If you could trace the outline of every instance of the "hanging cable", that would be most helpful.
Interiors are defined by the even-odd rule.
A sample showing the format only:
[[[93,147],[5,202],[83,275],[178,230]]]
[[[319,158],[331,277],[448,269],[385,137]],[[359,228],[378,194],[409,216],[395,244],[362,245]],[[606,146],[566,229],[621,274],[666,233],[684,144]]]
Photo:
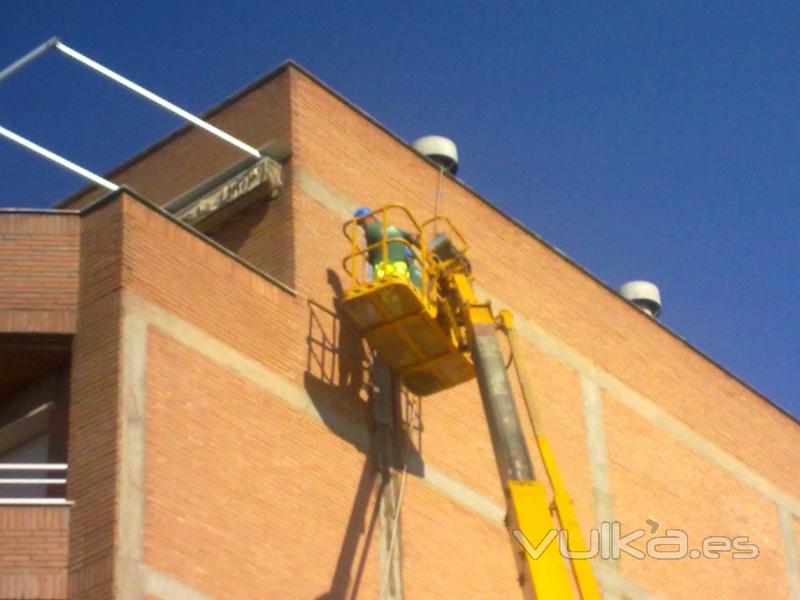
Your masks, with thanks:
[[[438,231],[438,217],[439,207],[441,192],[441,184],[443,176],[444,171],[444,167],[440,165],[439,170],[437,181],[437,186],[434,207],[434,235],[436,235]]]

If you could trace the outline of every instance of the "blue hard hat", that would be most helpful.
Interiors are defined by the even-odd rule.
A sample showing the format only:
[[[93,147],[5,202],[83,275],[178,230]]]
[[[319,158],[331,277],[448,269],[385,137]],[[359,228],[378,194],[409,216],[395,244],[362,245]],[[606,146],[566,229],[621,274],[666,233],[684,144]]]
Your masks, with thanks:
[[[356,209],[353,214],[354,218],[360,218],[365,216],[371,213],[372,212],[370,208],[365,207],[361,207],[357,209]]]

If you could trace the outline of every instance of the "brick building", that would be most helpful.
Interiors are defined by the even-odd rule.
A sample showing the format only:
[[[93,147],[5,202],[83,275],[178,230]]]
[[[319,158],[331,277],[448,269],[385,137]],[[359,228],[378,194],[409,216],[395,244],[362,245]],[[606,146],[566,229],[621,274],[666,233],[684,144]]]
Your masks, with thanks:
[[[439,598],[521,598],[504,516],[504,500],[476,382],[421,399],[417,419],[403,424],[403,411],[381,416],[371,400],[368,355],[351,325],[337,313],[337,300],[348,283],[340,265],[349,248],[340,228],[356,206],[402,202],[414,213],[431,215],[439,171],[433,164],[296,65],[286,64],[211,111],[209,121],[272,156],[255,166],[241,162],[241,154],[199,130],[185,127],[107,175],[126,189],[109,195],[89,188],[49,210],[0,210],[0,462],[68,466],[65,486],[34,484],[25,490],[31,501],[0,507],[0,598],[379,598]],[[586,534],[601,522],[619,522],[623,532],[648,528],[635,547],[671,528],[685,530],[692,549],[708,536],[745,536],[759,548],[756,559],[734,558],[734,547],[713,558],[592,560],[606,598],[800,598],[800,429],[797,422],[454,178],[442,179],[443,207],[467,239],[479,293],[514,313],[554,450]],[[409,467],[395,554],[387,558],[400,479],[385,457],[400,448]],[[3,485],[2,497],[19,494]]]

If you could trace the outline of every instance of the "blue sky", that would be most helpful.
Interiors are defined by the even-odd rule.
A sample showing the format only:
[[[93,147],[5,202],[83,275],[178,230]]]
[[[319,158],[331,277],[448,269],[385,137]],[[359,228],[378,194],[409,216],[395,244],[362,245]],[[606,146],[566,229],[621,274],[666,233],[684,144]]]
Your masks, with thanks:
[[[354,3],[348,2],[41,2],[5,1],[0,22],[0,67],[8,64],[52,35],[191,111],[201,112],[291,57],[406,140],[430,133],[446,134],[457,142],[461,156],[460,178],[613,287],[631,279],[648,278],[661,286],[664,324],[795,416],[800,415],[800,201],[800,4],[741,2]],[[0,123],[101,174],[180,125],[179,121],[55,53],[0,84]],[[0,206],[47,206],[84,184],[81,180],[0,139]]]

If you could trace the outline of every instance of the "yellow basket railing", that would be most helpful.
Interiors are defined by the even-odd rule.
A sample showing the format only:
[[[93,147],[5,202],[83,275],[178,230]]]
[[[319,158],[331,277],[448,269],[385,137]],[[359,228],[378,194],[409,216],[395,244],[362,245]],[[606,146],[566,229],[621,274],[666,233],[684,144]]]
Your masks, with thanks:
[[[389,264],[389,244],[400,244],[407,250],[408,258],[412,259],[419,267],[421,278],[421,288],[418,293],[427,307],[436,305],[435,273],[433,260],[426,247],[427,241],[419,224],[405,207],[398,205],[387,205],[359,218],[352,218],[343,225],[343,231],[351,246],[350,254],[343,260],[342,265],[351,280],[351,290],[371,286],[374,280],[368,276],[367,264]],[[375,216],[381,222],[382,232],[380,241],[370,244],[361,243],[362,235],[358,222],[371,216]],[[418,246],[399,236],[389,238],[388,231],[390,226],[400,227],[394,223],[410,223],[404,227],[417,237]],[[380,248],[380,260],[371,262],[368,256],[376,250]],[[409,265],[409,271],[413,267],[413,263]]]
[[[426,308],[439,307],[439,292],[437,282],[439,275],[452,267],[457,268],[462,264],[468,271],[469,265],[464,256],[469,247],[454,224],[445,216],[437,216],[425,221],[420,224],[404,206],[392,204],[375,210],[359,218],[354,217],[343,224],[343,233],[350,243],[350,253],[342,262],[344,270],[350,277],[351,290],[363,289],[374,285],[375,280],[368,275],[367,265],[389,263],[389,243],[402,245],[406,250],[409,260],[409,272],[413,269],[414,264],[418,265],[421,276],[421,285],[419,289],[414,285]],[[371,216],[376,217],[381,222],[382,232],[380,241],[370,244],[362,243],[363,235],[359,222]],[[430,242],[440,234],[446,235],[453,247],[459,263],[434,255],[430,248]],[[416,236],[418,245],[411,243],[403,237],[397,236],[389,238],[389,226],[401,227]],[[455,329],[456,315],[448,314],[444,316]],[[380,249],[379,260],[375,260],[374,251]],[[368,260],[373,253],[373,261]]]

